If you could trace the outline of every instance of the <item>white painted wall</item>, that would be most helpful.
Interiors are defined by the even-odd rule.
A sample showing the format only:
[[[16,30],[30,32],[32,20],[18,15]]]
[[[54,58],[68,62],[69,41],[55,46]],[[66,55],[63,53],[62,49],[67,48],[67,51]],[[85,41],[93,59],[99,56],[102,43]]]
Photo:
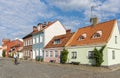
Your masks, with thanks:
[[[108,42],[107,47],[120,49],[120,36],[118,26],[116,21],[116,23],[114,27],[109,41]],[[115,44],[115,36],[117,36],[117,44]]]
[[[92,60],[90,59],[88,59],[88,55],[89,51],[93,51],[95,47],[99,50],[101,47],[102,46],[104,45],[100,45],[92,46],[88,45],[88,46],[74,47],[65,48],[68,49],[69,54],[68,55],[68,63],[75,62],[80,62],[80,64],[87,64],[91,65]],[[103,56],[104,62],[102,64],[103,66],[107,66],[108,65],[108,61],[107,56],[108,58],[107,54],[108,56],[107,52],[107,48],[105,48],[103,52]],[[72,58],[72,52],[77,52],[77,58],[76,59],[72,59],[71,56]]]
[[[120,36],[118,27],[117,22],[116,22],[112,33],[109,41],[108,42],[107,46],[108,50],[108,65],[120,64]],[[112,51],[115,51],[115,59],[112,59]],[[115,36],[117,36],[117,44],[115,44]]]
[[[0,49],[0,57],[2,57],[2,49]]]
[[[62,24],[58,21],[57,21],[50,26],[44,30],[44,38],[45,42],[44,40],[44,45],[45,47],[47,43],[55,36],[63,34],[66,34],[66,30]]]

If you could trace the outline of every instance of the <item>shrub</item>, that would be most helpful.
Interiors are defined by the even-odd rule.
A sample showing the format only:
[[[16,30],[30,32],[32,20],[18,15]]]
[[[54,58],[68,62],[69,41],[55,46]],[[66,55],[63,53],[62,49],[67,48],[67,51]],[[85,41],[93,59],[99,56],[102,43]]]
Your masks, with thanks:
[[[41,61],[40,56],[36,56],[36,61],[40,61],[40,59]]]
[[[60,55],[61,58],[60,59],[62,64],[66,63],[68,55],[68,51],[65,49],[64,48],[62,52],[61,53],[61,57]]]
[[[2,55],[4,58],[6,56],[6,52],[7,51],[3,50]]]
[[[104,62],[103,57],[103,51],[105,47],[106,46],[102,46],[102,47],[99,51],[96,47],[94,50],[94,55],[93,59],[94,59],[96,63],[95,62],[95,66],[99,66],[97,67],[102,66],[100,65]]]
[[[81,64],[79,63],[81,62],[72,62],[72,64],[77,65]]]

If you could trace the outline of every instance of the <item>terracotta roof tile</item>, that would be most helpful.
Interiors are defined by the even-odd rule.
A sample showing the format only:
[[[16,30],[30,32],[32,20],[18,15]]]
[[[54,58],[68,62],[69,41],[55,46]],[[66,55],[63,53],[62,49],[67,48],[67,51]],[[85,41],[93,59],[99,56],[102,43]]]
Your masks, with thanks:
[[[97,24],[94,26],[89,26],[81,28],[79,28],[70,40],[66,45],[67,46],[77,46],[88,45],[95,44],[106,43],[109,39],[113,29],[114,25],[116,21],[117,20],[112,20],[110,21],[109,21]],[[102,31],[102,36],[101,34],[100,38],[93,38],[93,35],[98,31]],[[79,38],[82,34],[86,34],[86,38],[82,40],[78,40]]]
[[[68,34],[58,35],[60,36],[56,36],[44,47],[47,48],[53,48],[60,47],[64,47],[68,41],[72,36],[74,33],[66,33]],[[56,39],[60,39],[60,44],[54,44],[54,42]]]

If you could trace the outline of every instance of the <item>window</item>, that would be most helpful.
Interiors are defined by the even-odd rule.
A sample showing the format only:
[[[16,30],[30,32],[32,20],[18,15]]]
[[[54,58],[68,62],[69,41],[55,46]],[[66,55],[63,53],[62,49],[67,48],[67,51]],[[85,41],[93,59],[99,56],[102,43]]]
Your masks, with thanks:
[[[77,52],[72,52],[72,59],[76,59],[77,57]]]
[[[40,44],[43,40],[42,36],[41,35],[40,38]]]
[[[55,51],[55,57],[58,57],[58,51]]]
[[[46,57],[48,57],[48,51],[46,51]]]
[[[50,57],[53,57],[52,52],[51,50],[50,53]]]
[[[56,39],[55,41],[54,39],[54,44],[60,44],[60,39]]]
[[[27,46],[25,44],[25,40],[24,42],[24,46]]]
[[[30,41],[30,45],[32,45],[32,38]]]
[[[117,36],[115,36],[115,44],[117,44]]]
[[[37,36],[36,41],[36,43],[39,43],[39,38]]]
[[[35,38],[33,38],[33,44],[35,44]]]
[[[93,38],[100,38],[100,34],[99,33],[95,33],[93,36]]]
[[[115,59],[115,51],[112,51],[112,59]]]
[[[93,51],[89,51],[88,54],[88,58],[91,59],[94,57],[94,52]]]
[[[28,46],[29,44],[29,40],[27,40]]]
[[[85,39],[84,36],[80,36],[79,39],[80,40],[84,40]]]

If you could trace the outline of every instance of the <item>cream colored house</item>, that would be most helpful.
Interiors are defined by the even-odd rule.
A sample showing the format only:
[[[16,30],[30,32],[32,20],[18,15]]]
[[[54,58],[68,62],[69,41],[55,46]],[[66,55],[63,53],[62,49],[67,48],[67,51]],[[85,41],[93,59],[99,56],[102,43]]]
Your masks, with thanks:
[[[106,45],[106,46],[103,52],[103,56],[104,62],[103,61],[102,66],[109,66],[116,65],[120,64],[120,35],[118,27],[117,22],[116,20],[111,20],[106,22],[98,23],[97,24],[97,19],[96,19],[92,22],[94,23],[90,26],[88,26],[81,28],[79,28],[72,37],[66,45],[66,49],[67,48],[69,52],[68,57],[68,61],[66,62],[70,63],[75,62],[80,62],[80,64],[90,64],[88,65],[94,64],[94,62],[91,58],[93,55],[93,51],[95,47],[98,49],[99,49],[103,46]]]

